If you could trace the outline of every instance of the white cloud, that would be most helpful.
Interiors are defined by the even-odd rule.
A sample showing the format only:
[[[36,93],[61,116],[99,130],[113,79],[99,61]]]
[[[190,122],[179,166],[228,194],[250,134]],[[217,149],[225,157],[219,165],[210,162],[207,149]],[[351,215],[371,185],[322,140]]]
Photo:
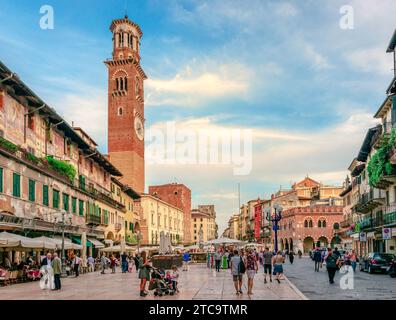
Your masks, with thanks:
[[[71,125],[73,121],[75,127],[81,127],[86,132],[99,144],[99,148],[103,149],[107,144],[107,93],[106,88],[99,89],[71,79],[59,77],[47,77],[42,77],[42,81],[46,81],[52,85],[63,88],[63,94],[60,95],[56,92],[49,91],[49,95],[48,103]]]
[[[371,114],[363,112],[350,115],[346,120],[334,126],[312,131],[275,130],[268,128],[258,128],[254,130],[253,161],[253,170],[250,175],[243,177],[237,177],[232,175],[232,165],[151,165],[147,168],[148,176],[148,184],[155,183],[164,183],[176,177],[178,181],[187,185],[193,190],[193,196],[196,201],[210,202],[215,204],[218,212],[222,212],[218,220],[221,229],[225,228],[228,217],[237,211],[238,199],[236,192],[238,183],[242,182],[242,189],[249,189],[249,186],[254,186],[253,191],[247,191],[243,194],[242,202],[269,194],[277,190],[265,190],[264,185],[282,185],[286,187],[292,182],[298,181],[308,174],[313,178],[324,183],[341,185],[347,174],[347,166],[357,154],[368,128],[373,127],[376,123]],[[218,124],[219,119],[205,117],[197,119],[187,119],[176,124],[179,129],[184,127],[219,131],[239,127],[234,125],[222,125]],[[159,128],[163,127],[163,123],[155,123],[152,127]]]
[[[291,3],[285,2],[276,2],[278,3],[274,4],[275,8],[275,11],[278,15],[288,17],[292,17],[296,16],[299,12],[297,8],[293,5]]]
[[[344,55],[345,59],[356,69],[360,71],[372,73],[376,73],[382,75],[387,75],[391,74],[393,65],[392,62],[392,55],[385,53],[384,46],[383,47],[379,47],[363,49],[360,49],[349,52]]]
[[[218,64],[214,61],[199,63],[192,61],[192,63],[184,67],[173,77],[166,79],[149,79],[145,82],[147,94],[146,102],[146,106],[155,106],[167,104],[171,104],[177,106],[196,106],[211,99],[237,97],[246,98],[249,91],[249,84],[252,80],[253,74],[249,68],[243,65],[236,63]]]
[[[303,52],[308,60],[312,63],[312,67],[317,70],[321,70],[328,69],[332,68],[332,67],[325,56],[318,52],[312,44],[305,43],[304,47],[304,51]]]

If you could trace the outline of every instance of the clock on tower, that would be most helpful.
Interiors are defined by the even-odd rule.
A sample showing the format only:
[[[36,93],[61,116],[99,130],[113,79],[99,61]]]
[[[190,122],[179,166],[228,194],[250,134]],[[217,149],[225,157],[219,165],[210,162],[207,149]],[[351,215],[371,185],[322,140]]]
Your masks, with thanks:
[[[140,41],[143,34],[139,26],[126,17],[126,18],[114,20],[111,25],[110,29],[113,35],[113,48],[112,59],[104,61],[108,68],[108,152],[110,160],[123,174],[122,182],[128,185],[138,192],[143,194],[145,185],[144,162],[144,97],[143,82],[147,78],[143,70],[140,65]]]

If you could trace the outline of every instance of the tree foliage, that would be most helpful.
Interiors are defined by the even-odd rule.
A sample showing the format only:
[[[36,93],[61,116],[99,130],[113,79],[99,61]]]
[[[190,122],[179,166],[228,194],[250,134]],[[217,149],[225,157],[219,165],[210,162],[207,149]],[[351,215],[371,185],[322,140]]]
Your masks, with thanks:
[[[369,181],[370,186],[375,187],[381,179],[382,177],[393,174],[394,170],[394,165],[391,164],[390,159],[390,154],[392,150],[396,145],[395,141],[396,137],[396,130],[392,128],[391,134],[382,138],[381,144],[377,152],[373,155],[369,161],[367,166],[367,170]]]

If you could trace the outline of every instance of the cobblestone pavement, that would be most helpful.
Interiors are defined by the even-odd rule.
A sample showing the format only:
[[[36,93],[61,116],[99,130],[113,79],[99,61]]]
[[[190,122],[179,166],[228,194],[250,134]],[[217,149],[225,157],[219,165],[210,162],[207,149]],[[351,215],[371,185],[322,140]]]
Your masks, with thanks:
[[[287,261],[284,267],[286,276],[307,298],[319,300],[354,300],[359,299],[363,300],[386,299],[396,299],[396,280],[385,274],[369,274],[365,272],[359,272],[358,266],[353,278],[354,290],[342,290],[340,284],[340,278],[345,275],[337,272],[334,285],[329,284],[325,266],[318,272],[314,272],[314,263],[308,256],[301,259],[295,259],[293,266]]]
[[[208,270],[205,265],[192,265],[187,273],[180,271],[180,278],[179,285],[180,293],[174,296],[155,297],[152,292],[145,298],[139,298],[139,280],[135,271],[131,273],[122,274],[118,268],[116,275],[108,273],[102,276],[99,272],[81,275],[77,278],[70,277],[62,280],[62,291],[50,291],[41,289],[38,282],[11,285],[7,287],[0,287],[0,300],[30,299],[41,300],[49,299],[66,300],[126,300],[145,299],[176,300],[180,299],[191,300],[255,300],[304,299],[305,297],[286,279],[279,284],[275,282],[264,285],[262,270],[256,275],[254,287],[252,296],[248,296],[246,288],[247,279],[244,275],[244,294],[239,296],[235,294],[230,270],[221,270],[220,274],[212,270]]]

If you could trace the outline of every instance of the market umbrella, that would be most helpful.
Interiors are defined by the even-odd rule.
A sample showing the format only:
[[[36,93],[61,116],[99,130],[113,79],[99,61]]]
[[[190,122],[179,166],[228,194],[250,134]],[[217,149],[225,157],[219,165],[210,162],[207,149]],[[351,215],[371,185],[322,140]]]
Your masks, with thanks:
[[[221,238],[220,238],[212,240],[205,242],[205,245],[240,245],[244,243],[244,242],[239,240],[227,238],[228,237],[223,237]]]
[[[31,238],[26,237],[15,234],[5,232],[1,232],[3,233],[0,233],[0,238],[3,242],[7,240],[7,244],[3,245],[3,247],[13,248],[15,251],[17,247],[19,249],[17,250],[30,249],[55,249],[56,245],[52,242],[40,240],[38,240]]]
[[[58,239],[54,238],[44,237],[46,236],[41,236],[33,239],[43,241],[50,243],[50,242],[54,244],[55,244],[57,250],[61,250],[62,248],[62,241]],[[65,250],[74,249],[72,244],[68,242],[65,241],[64,246]]]
[[[121,250],[122,250],[121,246],[117,245],[119,246],[112,246],[101,249],[100,250],[100,251],[105,252],[122,252]],[[126,246],[125,246],[124,250],[125,250],[124,252],[130,252],[136,250],[134,247]]]

